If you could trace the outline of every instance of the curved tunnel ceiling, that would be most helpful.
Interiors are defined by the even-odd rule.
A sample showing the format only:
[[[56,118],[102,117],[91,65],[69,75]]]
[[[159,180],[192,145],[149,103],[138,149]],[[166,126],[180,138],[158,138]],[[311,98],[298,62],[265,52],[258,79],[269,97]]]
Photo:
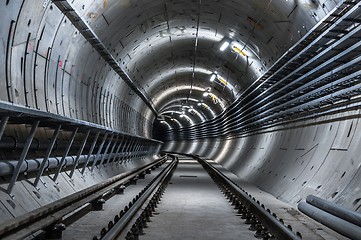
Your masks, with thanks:
[[[38,1],[1,1],[0,48],[0,75],[4,77],[0,84],[0,104],[1,120],[0,133],[4,130],[2,144],[23,143],[31,132],[37,135],[38,146],[32,146],[29,158],[43,158],[37,148],[42,148],[60,131],[59,148],[53,156],[53,163],[74,140],[77,147],[88,141],[84,147],[92,153],[94,145],[99,148],[96,152],[107,151],[116,152],[123,161],[123,153],[137,152],[152,159],[157,157],[160,150],[198,155],[222,164],[241,178],[284,201],[296,205],[310,194],[315,194],[356,210],[361,209],[359,182],[361,177],[361,165],[359,156],[361,93],[361,15],[360,0],[106,0],[52,0]],[[3,160],[19,159],[21,153],[3,148]],[[76,151],[72,150],[68,157],[74,159]]]
[[[322,6],[313,1],[182,1],[129,1],[97,1],[87,4],[74,2],[74,8],[90,26],[115,58],[141,91],[150,98],[157,111],[162,115],[163,109],[176,99],[185,98],[186,104],[190,98],[195,98],[209,106],[212,112],[218,115],[227,107],[238,98],[241,93],[256,80],[294,43],[299,39],[328,12],[327,6]],[[210,91],[214,97],[204,98],[199,92]],[[223,52],[219,49],[225,41],[231,43]],[[213,102],[219,102],[223,104],[221,112]],[[210,79],[213,73],[217,73],[217,77],[211,83]],[[141,103],[133,103],[138,109]]]

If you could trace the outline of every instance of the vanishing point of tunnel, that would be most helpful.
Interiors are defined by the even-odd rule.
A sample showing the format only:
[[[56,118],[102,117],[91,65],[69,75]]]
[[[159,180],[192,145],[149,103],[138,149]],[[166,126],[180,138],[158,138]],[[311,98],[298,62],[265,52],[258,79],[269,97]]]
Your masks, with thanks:
[[[361,100],[361,0],[1,0],[0,8],[0,239],[148,239],[361,239]]]

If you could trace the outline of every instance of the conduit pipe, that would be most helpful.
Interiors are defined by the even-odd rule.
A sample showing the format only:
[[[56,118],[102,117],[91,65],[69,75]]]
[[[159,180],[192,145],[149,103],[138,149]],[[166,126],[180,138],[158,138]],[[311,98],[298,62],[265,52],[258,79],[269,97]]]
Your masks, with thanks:
[[[298,209],[305,214],[319,222],[339,233],[351,239],[357,240],[361,240],[361,227],[358,226],[340,218],[333,215],[324,211],[305,202],[301,202],[298,206]]]
[[[24,173],[33,172],[39,170],[40,167],[43,160],[43,158],[38,158],[36,159],[29,159],[24,161],[20,168],[20,173]],[[18,161],[16,160],[7,160],[5,161],[0,161],[0,176],[5,176],[12,175],[13,172],[16,166]],[[53,157],[48,159],[48,162],[44,169],[53,169],[58,167],[61,159],[61,157]],[[67,166],[71,166],[74,165],[75,161],[75,157],[71,156],[69,156],[65,158],[65,159],[63,167]],[[117,155],[111,154],[106,154],[105,156],[106,160],[108,157],[117,158],[121,155],[124,156],[126,155],[123,153],[118,153]],[[78,165],[85,163],[88,155],[82,155],[79,159]],[[92,154],[90,158],[89,163],[93,162],[96,156],[96,154]],[[100,163],[99,159],[104,155],[102,153],[98,159]]]
[[[361,214],[357,212],[347,209],[336,204],[332,202],[330,202],[320,198],[313,195],[309,195],[306,199],[306,202],[314,206],[340,218],[361,227]]]
[[[25,142],[21,141],[18,141],[16,138],[7,136],[3,136],[1,139],[0,144],[0,150],[13,151],[19,149],[23,149]],[[29,148],[29,151],[47,150],[48,147],[50,143],[49,141],[41,141],[38,139],[34,137],[31,144]],[[65,149],[68,142],[64,140],[56,140],[52,151]],[[76,148],[80,148],[81,144],[80,140],[79,142],[74,140],[72,147]],[[84,149],[89,149],[90,147],[90,143],[86,143]]]

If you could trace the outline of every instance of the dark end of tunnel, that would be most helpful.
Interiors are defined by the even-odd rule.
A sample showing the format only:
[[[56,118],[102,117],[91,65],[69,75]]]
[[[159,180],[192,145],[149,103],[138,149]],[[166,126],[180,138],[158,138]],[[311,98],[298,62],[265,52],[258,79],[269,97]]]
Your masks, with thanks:
[[[154,120],[152,132],[153,134],[153,138],[159,141],[160,141],[164,142],[168,140],[167,139],[166,130],[164,124],[163,124],[156,120],[155,122]]]

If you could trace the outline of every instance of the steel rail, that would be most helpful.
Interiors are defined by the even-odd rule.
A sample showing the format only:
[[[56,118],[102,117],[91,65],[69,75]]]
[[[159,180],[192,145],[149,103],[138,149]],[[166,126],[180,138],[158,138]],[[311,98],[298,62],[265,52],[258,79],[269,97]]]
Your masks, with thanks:
[[[104,195],[115,190],[120,186],[125,184],[138,175],[148,170],[165,162],[166,158],[164,157],[153,162],[136,169],[120,174],[109,179],[63,198],[51,203],[8,221],[0,225],[0,239],[5,240],[10,240],[23,239],[36,232],[47,228],[62,221],[63,217],[70,214],[85,205],[95,201]]]
[[[266,227],[268,231],[276,237],[276,239],[281,239],[288,240],[286,239],[298,240],[302,239],[299,233],[294,233],[290,228],[286,226],[269,212],[268,212],[263,205],[262,207],[259,202],[257,203],[252,197],[248,195],[236,184],[208,162],[196,156],[187,155],[197,160],[205,169],[210,175],[216,177],[220,181],[224,183],[238,199],[241,199],[242,203],[254,214],[256,215],[258,220]]]
[[[177,166],[178,160],[176,157],[172,157],[173,159],[171,163],[153,180],[152,184],[147,186],[145,191],[141,194],[137,201],[128,209],[122,217],[113,227],[109,229],[105,236],[100,239],[104,240],[125,239],[125,237],[133,225],[144,210],[146,205],[148,205],[151,199],[155,194],[155,193],[160,187],[163,184],[169,179]]]

